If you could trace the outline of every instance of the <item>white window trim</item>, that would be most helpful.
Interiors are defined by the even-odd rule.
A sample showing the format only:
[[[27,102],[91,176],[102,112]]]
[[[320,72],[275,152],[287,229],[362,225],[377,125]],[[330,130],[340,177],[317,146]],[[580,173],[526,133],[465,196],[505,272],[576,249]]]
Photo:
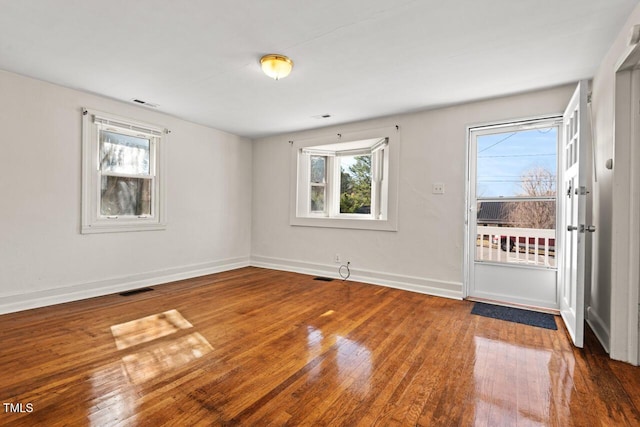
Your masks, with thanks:
[[[386,231],[397,231],[400,142],[399,128],[395,126],[301,140],[291,141],[290,225],[297,226],[360,229]],[[385,150],[385,155],[372,157],[372,214],[338,214],[339,207],[332,206],[330,201],[334,198],[329,193],[339,191],[340,181],[328,180],[327,191],[325,213],[311,213],[309,203],[309,161],[299,161],[301,153],[327,156],[327,176],[337,168],[334,164],[339,144],[354,141],[363,141],[372,139],[383,140],[387,144],[379,144],[365,150],[358,148],[347,151],[340,150],[339,154],[348,155],[369,154],[381,149]],[[383,157],[382,163],[373,159]],[[377,214],[373,211],[378,206]],[[305,150],[306,146],[314,148]],[[381,170],[388,172],[381,174]]]
[[[168,131],[163,127],[134,120],[95,110],[84,109],[82,121],[82,205],[81,234],[154,230],[162,230],[166,228],[166,213],[165,156]],[[99,214],[100,192],[99,150],[99,132],[101,128],[136,136],[142,135],[150,137],[152,141],[152,151],[155,158],[150,167],[153,175],[151,215],[141,216],[104,216]]]

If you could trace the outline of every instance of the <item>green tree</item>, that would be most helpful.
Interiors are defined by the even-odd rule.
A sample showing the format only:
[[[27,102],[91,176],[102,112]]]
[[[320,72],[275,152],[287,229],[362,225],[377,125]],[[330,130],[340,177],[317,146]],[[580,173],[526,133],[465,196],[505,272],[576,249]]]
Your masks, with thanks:
[[[340,213],[370,213],[371,199],[371,155],[359,156],[354,157],[355,163],[349,166],[347,170],[341,165],[341,176]]]

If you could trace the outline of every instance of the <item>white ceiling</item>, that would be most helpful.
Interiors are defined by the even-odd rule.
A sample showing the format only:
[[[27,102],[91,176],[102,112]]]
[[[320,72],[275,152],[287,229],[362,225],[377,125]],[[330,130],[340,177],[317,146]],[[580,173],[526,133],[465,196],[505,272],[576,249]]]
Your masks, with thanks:
[[[638,0],[320,0],[0,0],[0,69],[130,102],[135,98],[159,105],[157,110],[242,136],[257,137],[424,109],[549,87],[591,77]],[[275,82],[261,73],[258,58],[267,53],[282,53],[294,59],[294,70],[289,77]],[[329,119],[313,118],[328,113]]]

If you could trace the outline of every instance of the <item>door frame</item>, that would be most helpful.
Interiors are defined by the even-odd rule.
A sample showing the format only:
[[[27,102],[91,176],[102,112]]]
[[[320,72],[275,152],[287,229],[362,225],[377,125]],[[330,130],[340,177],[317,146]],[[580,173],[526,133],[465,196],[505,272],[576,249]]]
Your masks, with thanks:
[[[640,190],[640,148],[636,146],[640,138],[640,44],[635,44],[629,48],[615,67],[615,93],[614,116],[615,128],[613,150],[614,164],[609,166],[613,169],[612,196],[612,214],[611,287],[611,317],[609,343],[610,357],[619,360],[623,360],[636,365],[640,365],[640,324],[639,320],[640,300],[640,199],[637,195]]]
[[[465,163],[465,181],[464,248],[464,280],[462,289],[463,299],[469,298],[471,290],[471,263],[474,259],[475,247],[471,245],[471,229],[472,225],[470,219],[472,215],[471,198],[472,192],[471,185],[472,161],[471,157],[472,153],[471,146],[472,130],[479,128],[493,128],[498,129],[516,124],[547,120],[562,120],[563,112],[549,114],[528,116],[514,119],[486,122],[466,126]],[[563,258],[559,255],[564,248],[563,235],[559,229],[562,213],[560,204],[564,199],[556,195],[556,202],[556,300],[558,307],[553,309],[538,307],[541,311],[550,311],[554,313],[559,313],[559,300],[560,296],[559,275],[560,268],[559,261]],[[561,154],[562,122],[558,125],[557,160],[557,192],[562,182]],[[505,303],[505,305],[519,306],[515,303]],[[524,265],[519,268],[529,268]]]

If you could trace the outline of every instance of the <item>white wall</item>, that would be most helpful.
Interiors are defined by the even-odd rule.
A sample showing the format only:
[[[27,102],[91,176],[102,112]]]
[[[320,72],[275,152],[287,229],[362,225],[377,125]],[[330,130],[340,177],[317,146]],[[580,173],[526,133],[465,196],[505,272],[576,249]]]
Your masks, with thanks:
[[[592,305],[590,309],[589,320],[604,346],[609,347],[611,357],[620,360],[630,361],[630,331],[629,318],[637,307],[628,306],[637,304],[637,299],[633,301],[629,292],[628,274],[630,267],[629,263],[637,262],[626,257],[629,251],[628,226],[630,196],[630,147],[628,142],[616,141],[615,116],[616,66],[631,49],[627,44],[631,27],[635,24],[640,24],[640,6],[638,6],[629,17],[612,46],[603,60],[593,80],[593,95],[592,102],[596,148],[596,163],[598,179],[594,189],[594,218],[597,230],[594,235],[597,239],[594,254],[594,273],[591,290]],[[606,159],[614,159],[614,170],[605,169]]]
[[[250,252],[252,148],[249,140],[181,120],[150,110],[0,71],[0,198],[0,313],[92,296],[248,265]],[[171,130],[167,155],[167,203],[168,225],[167,230],[84,235],[80,235],[81,189],[81,107],[86,107],[165,126]]]
[[[354,279],[450,297],[461,298],[464,277],[464,237],[466,142],[466,126],[563,112],[575,86],[569,85],[560,88],[411,114],[298,133],[254,140],[252,264],[261,266],[337,277],[337,266],[333,261],[334,254],[339,253],[344,261],[351,261]],[[354,131],[399,124],[401,135],[399,213],[398,232],[328,229],[289,226],[289,215],[290,167],[290,140]],[[433,182],[445,183],[445,195],[432,195],[431,191]]]

